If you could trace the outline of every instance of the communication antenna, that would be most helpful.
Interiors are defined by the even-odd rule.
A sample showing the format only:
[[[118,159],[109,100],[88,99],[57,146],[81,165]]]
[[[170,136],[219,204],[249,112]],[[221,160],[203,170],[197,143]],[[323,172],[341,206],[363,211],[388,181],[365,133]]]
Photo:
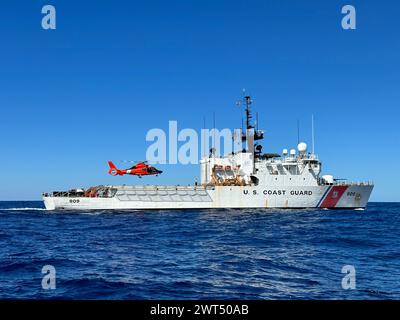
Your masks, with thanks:
[[[300,127],[299,120],[297,120],[297,140],[298,140],[297,142],[299,145],[300,141]]]
[[[206,121],[205,116],[203,116],[203,134],[202,132],[203,138],[203,148],[202,146],[203,152],[203,157],[205,157],[207,153],[206,152],[205,145],[206,147],[205,142],[205,137]]]
[[[204,115],[203,118],[203,148],[203,155],[205,162],[205,172],[204,177],[205,185],[207,185],[208,181],[208,175],[207,177],[208,171],[207,165],[209,160],[207,156],[206,143],[205,144],[206,138],[205,130],[206,128],[206,119]],[[208,142],[207,145],[208,147]]]
[[[215,133],[216,129],[214,128],[216,128],[215,113],[214,111],[213,113],[213,142],[214,156],[215,154]]]
[[[315,144],[314,129],[314,117],[313,113],[311,117],[312,127],[312,154],[314,154],[315,148],[314,150]]]
[[[233,155],[234,154],[234,150],[235,138],[235,130],[233,131],[232,140],[232,147],[231,154]]]

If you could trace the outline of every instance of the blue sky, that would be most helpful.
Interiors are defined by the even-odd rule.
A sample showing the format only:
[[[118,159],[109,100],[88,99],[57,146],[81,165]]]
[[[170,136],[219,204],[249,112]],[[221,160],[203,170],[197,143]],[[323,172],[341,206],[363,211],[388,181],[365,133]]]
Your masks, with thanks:
[[[149,143],[145,141],[146,132],[152,128],[168,129],[168,120],[177,120],[179,128],[201,129],[204,115],[210,128],[214,111],[218,128],[237,127],[241,121],[241,114],[235,103],[244,87],[254,98],[254,109],[260,113],[259,125],[267,132],[263,151],[276,152],[296,146],[297,140],[297,120],[300,120],[301,139],[310,142],[310,116],[315,115],[316,151],[323,163],[323,172],[355,180],[373,180],[376,185],[371,201],[400,201],[398,160],[400,156],[399,144],[400,64],[400,5],[395,1],[288,1],[207,1],[57,1],[17,1],[2,2],[0,13],[1,48],[0,53],[0,164],[2,171],[0,182],[0,200],[39,199],[41,192],[96,184],[129,183],[192,183],[199,172],[197,165],[160,165],[164,173],[158,177],[150,177],[140,180],[135,177],[112,177],[107,174],[107,160],[113,160],[121,167],[120,159],[143,160]],[[57,30],[41,29],[41,7],[46,4],[55,5],[57,12]],[[353,4],[357,11],[357,30],[341,29],[341,7],[346,4]]]

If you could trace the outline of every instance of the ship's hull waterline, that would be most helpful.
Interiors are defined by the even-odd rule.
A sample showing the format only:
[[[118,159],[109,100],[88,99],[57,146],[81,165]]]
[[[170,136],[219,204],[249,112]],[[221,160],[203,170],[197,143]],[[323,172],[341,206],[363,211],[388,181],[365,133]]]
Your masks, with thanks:
[[[152,186],[131,186],[115,187],[117,191],[112,197],[84,197],[67,195],[63,196],[44,195],[43,198],[46,209],[51,210],[125,210],[190,209],[255,208],[335,208],[348,209],[365,208],[374,185],[362,184],[344,184],[339,185],[304,186],[300,187],[285,187],[239,186],[218,186],[205,188],[197,186],[180,187]]]

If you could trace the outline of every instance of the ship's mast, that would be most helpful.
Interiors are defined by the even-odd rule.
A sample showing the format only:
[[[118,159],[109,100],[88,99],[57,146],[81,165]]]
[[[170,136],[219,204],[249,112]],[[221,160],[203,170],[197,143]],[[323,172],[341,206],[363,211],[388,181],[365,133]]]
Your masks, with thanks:
[[[250,106],[252,102],[251,97],[249,96],[245,96],[244,98],[246,107],[245,112],[246,110],[246,126],[247,130],[254,128],[251,124],[250,122],[252,117],[251,112]]]
[[[248,142],[247,139],[249,138],[248,135],[250,133],[249,129],[250,130],[254,128],[251,123],[252,116],[251,113],[251,109],[250,104],[251,106],[252,101],[250,96],[244,96],[243,101],[243,102],[245,105],[246,123],[246,125],[245,132],[242,132],[242,142],[244,143]]]
[[[245,105],[246,125],[245,132],[243,132],[243,123],[242,126],[242,144],[244,143],[247,148],[242,148],[246,152],[253,152],[253,161],[255,161],[256,155],[260,155],[262,147],[261,145],[254,145],[255,141],[263,139],[263,132],[260,130],[258,130],[258,113],[257,116],[257,126],[256,130],[252,120],[251,106],[252,102],[251,96],[247,95],[243,97],[243,100],[237,103],[238,105],[243,104]]]

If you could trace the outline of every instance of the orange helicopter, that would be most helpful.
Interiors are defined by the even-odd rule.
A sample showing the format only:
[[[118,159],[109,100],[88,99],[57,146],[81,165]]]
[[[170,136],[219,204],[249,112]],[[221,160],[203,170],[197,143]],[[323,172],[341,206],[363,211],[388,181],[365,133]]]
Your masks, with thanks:
[[[149,175],[157,175],[162,173],[162,171],[157,169],[154,167],[146,164],[147,161],[138,162],[138,163],[127,169],[118,169],[114,164],[112,161],[108,161],[109,169],[108,173],[113,176],[117,176],[118,175],[122,176],[126,174],[139,176],[137,177],[141,178],[142,176]]]

